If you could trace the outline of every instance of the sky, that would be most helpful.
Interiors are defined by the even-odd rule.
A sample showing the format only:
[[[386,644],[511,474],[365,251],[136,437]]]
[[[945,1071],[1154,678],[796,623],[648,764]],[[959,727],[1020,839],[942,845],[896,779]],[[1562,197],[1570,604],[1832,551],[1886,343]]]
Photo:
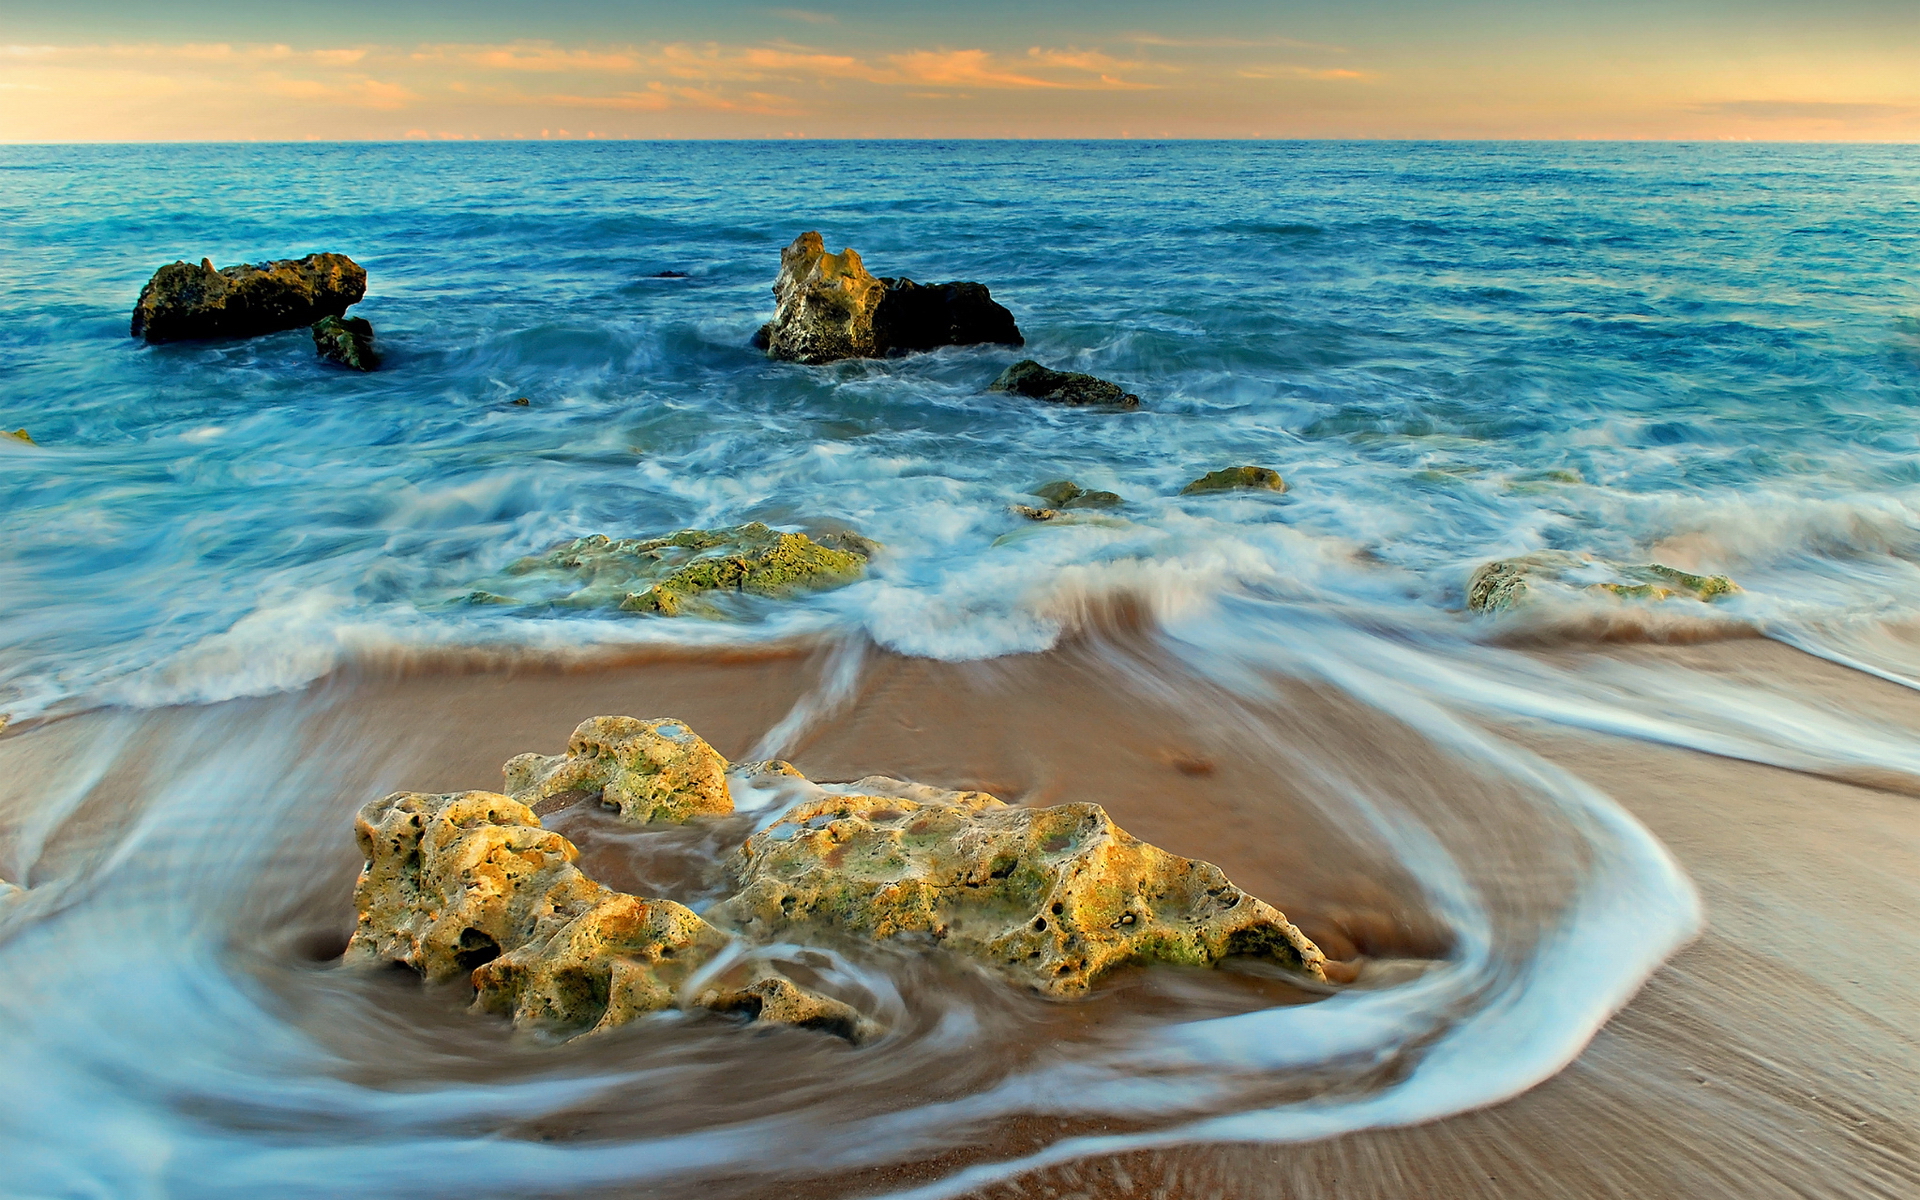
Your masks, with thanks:
[[[1678,139],[1920,142],[1920,0],[1664,0],[1493,0],[1445,5],[1408,0],[1139,2],[1135,0],[800,1],[799,7],[718,0],[335,0],[308,6],[222,0],[5,0],[0,12],[0,142],[614,138],[951,137]]]

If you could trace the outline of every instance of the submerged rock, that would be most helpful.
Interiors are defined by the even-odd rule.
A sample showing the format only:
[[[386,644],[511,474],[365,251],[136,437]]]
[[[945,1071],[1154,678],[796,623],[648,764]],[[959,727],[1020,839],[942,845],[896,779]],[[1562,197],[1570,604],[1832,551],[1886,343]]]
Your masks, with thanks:
[[[6,431],[0,430],[0,435],[28,445],[38,445],[24,427],[13,431]]]
[[[1548,595],[1605,595],[1624,600],[1663,601],[1680,595],[1707,603],[1742,590],[1726,575],[1698,575],[1658,563],[1624,564],[1605,561],[1588,554],[1560,551],[1542,551],[1481,564],[1468,580],[1467,605],[1470,611],[1489,613],[1503,611]]]
[[[960,281],[925,286],[904,278],[877,278],[866,269],[858,253],[850,248],[830,255],[819,232],[802,233],[781,253],[781,267],[773,286],[776,302],[774,318],[755,335],[754,344],[775,358],[813,364],[949,345],[1024,342],[1010,312],[995,302],[984,284]]]
[[[1088,374],[1052,370],[1028,358],[1013,364],[989,385],[989,391],[1011,393],[1070,406],[1112,406],[1124,409],[1138,409],[1140,397],[1125,391],[1117,385]]]
[[[195,265],[180,261],[161,267],[143,288],[132,315],[130,335],[155,343],[181,340],[244,337],[309,326],[325,316],[338,317],[365,295],[366,271],[344,254],[320,253],[300,259],[236,265],[216,270],[209,259]]]
[[[516,756],[504,766],[505,792],[531,809],[574,792],[579,798],[598,797],[601,806],[635,822],[682,822],[697,816],[721,816],[734,811],[726,779],[729,768],[726,760],[682,722],[669,718],[643,720],[624,716],[601,716],[584,721],[573,731],[565,754],[548,756],[531,753]],[[751,764],[761,770],[787,764]]]
[[[371,324],[363,318],[326,316],[312,326],[312,334],[317,352],[321,357],[355,370],[371,371],[379,367],[380,359],[373,346],[374,333]]]
[[[709,911],[710,919],[756,939],[783,938],[805,930],[880,939],[913,934],[989,965],[1007,977],[1054,997],[1077,997],[1117,966],[1155,962],[1207,967],[1233,954],[1268,958],[1314,978],[1324,978],[1324,956],[1281,912],[1237,890],[1216,866],[1171,855],[1122,832],[1099,805],[1080,803],[1037,809],[1012,807],[985,793],[946,793],[865,779],[855,786],[894,794],[825,796],[801,803],[745,843],[732,862],[740,892]]]
[[[880,278],[886,289],[874,315],[875,352],[881,354],[927,350],[948,345],[1000,344],[1018,346],[1025,342],[1010,311],[991,299],[989,288],[977,282],[960,281],[923,285],[908,278]]]
[[[1124,503],[1121,497],[1114,492],[1083,489],[1069,480],[1059,480],[1041,485],[1030,493],[1048,501],[1050,505],[1061,509],[1115,507]]]
[[[818,538],[778,531],[756,522],[730,528],[683,530],[661,538],[616,540],[597,534],[564,543],[545,554],[522,559],[466,597],[469,603],[544,603],[575,607],[600,607],[632,612],[677,616],[708,593],[743,592],[775,596],[844,585],[859,577],[878,544],[852,533],[823,534]]]
[[[809,1007],[805,990],[786,981],[793,994],[761,985],[777,1002],[751,1007],[738,989],[710,988],[696,1001],[682,1002],[680,988],[731,939],[682,905],[663,899],[642,899],[607,888],[576,868],[577,849],[566,838],[544,828],[529,807],[504,795],[468,792],[440,795],[397,793],[363,807],[354,827],[366,864],[355,887],[357,925],[344,956],[348,964],[404,963],[436,983],[467,975],[475,990],[474,1011],[510,1015],[516,1027],[569,1035],[606,1030],[648,1013],[674,1007],[701,1007],[710,996],[722,1010],[770,1024],[794,1021],[859,1037],[868,1028],[859,1020],[834,1022],[822,1017],[847,1007],[824,997]]]
[[[1190,482],[1181,491],[1182,495],[1198,494],[1220,491],[1250,489],[1261,489],[1283,492],[1287,490],[1285,482],[1277,472],[1267,468],[1252,466],[1238,466],[1214,471]]]

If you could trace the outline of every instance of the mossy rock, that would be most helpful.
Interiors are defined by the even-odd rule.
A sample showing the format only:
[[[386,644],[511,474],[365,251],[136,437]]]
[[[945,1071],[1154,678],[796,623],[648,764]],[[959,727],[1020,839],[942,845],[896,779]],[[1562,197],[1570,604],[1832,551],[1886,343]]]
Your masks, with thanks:
[[[1708,603],[1742,591],[1728,576],[1695,574],[1658,563],[1628,564],[1609,562],[1587,554],[1563,551],[1542,551],[1481,564],[1468,579],[1467,609],[1485,614],[1505,611],[1549,597],[1605,596],[1624,601],[1658,602],[1680,597]],[[1613,575],[1596,580],[1595,575]]]
[[[38,445],[24,427],[13,431],[0,430],[0,437],[5,437],[29,445]]]
[[[1285,492],[1288,486],[1276,471],[1262,467],[1243,465],[1214,471],[1190,482],[1181,491],[1182,496],[1235,490],[1270,490],[1276,492]]]
[[[1116,507],[1126,503],[1118,494],[1108,491],[1090,490],[1082,488],[1070,480],[1059,480],[1043,484],[1031,490],[1030,494],[1046,499],[1051,507],[1063,509]]]
[[[1011,393],[1073,407],[1107,406],[1130,410],[1139,408],[1140,398],[1113,383],[1088,374],[1053,370],[1030,359],[1019,361],[1008,368],[989,385],[989,391]]]
[[[843,585],[859,578],[879,544],[849,531],[816,537],[779,531],[756,522],[730,528],[685,530],[652,539],[614,539],[595,534],[561,544],[545,554],[522,559],[468,593],[466,604],[547,604],[565,607],[598,608],[671,616],[687,612],[722,594],[745,593],[776,597]]]
[[[365,372],[377,369],[381,360],[373,345],[374,333],[371,324],[363,318],[334,316],[329,315],[316,322],[311,330],[317,353],[324,359],[349,368]]]

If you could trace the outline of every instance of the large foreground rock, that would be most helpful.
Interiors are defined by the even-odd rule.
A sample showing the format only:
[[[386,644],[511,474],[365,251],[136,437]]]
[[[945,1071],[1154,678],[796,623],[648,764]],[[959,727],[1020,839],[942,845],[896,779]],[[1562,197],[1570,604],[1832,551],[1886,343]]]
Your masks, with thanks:
[[[1566,598],[1582,596],[1658,602],[1678,597],[1708,602],[1739,593],[1741,589],[1726,575],[1698,575],[1658,563],[1630,564],[1611,562],[1580,552],[1542,551],[1481,564],[1469,579],[1467,600],[1469,610],[1491,614],[1556,596]]]
[[[762,966],[734,979],[724,974],[692,999],[681,996],[682,986],[730,942],[730,937],[675,901],[635,897],[606,887],[578,870],[573,843],[546,828],[528,806],[501,794],[468,792],[451,794],[397,793],[363,807],[354,828],[366,864],[354,889],[358,921],[344,958],[350,964],[402,963],[420,971],[432,983],[467,977],[474,989],[473,1010],[510,1016],[517,1027],[567,1035],[602,1031],[669,1007],[708,1008],[769,1024],[791,1023],[821,1028],[858,1040],[873,1030],[869,1022],[841,1002],[809,992]]]
[[[298,259],[216,268],[205,258],[197,266],[181,260],[160,268],[143,288],[132,315],[131,334],[154,344],[180,340],[245,337],[309,326],[327,316],[338,317],[365,295],[367,272],[344,254],[320,253]]]
[[[1055,371],[1029,359],[1019,361],[1008,368],[989,385],[989,391],[1006,392],[1069,406],[1109,406],[1124,409],[1137,409],[1141,403],[1139,397],[1106,380],[1084,373]]]
[[[1280,911],[1240,891],[1213,865],[1172,855],[1128,835],[1097,804],[1070,804],[1038,809],[1009,806],[986,793],[953,793],[919,800],[890,781],[867,780],[853,787],[884,785],[893,795],[828,795],[800,804],[744,844],[732,864],[741,891],[708,912],[712,920],[756,939],[786,938],[805,931],[881,939],[914,934],[983,963],[1048,996],[1066,998],[1083,994],[1106,973],[1129,962],[1208,966],[1234,954],[1267,958],[1312,977],[1324,979],[1324,956]]]
[[[816,539],[803,534],[777,531],[756,522],[730,528],[684,530],[660,538],[616,540],[597,534],[564,543],[543,555],[521,559],[467,597],[471,603],[541,603],[674,616],[714,595],[735,592],[774,596],[843,585],[859,578],[877,544],[853,534],[826,534]]]
[[[924,286],[906,278],[882,278],[871,275],[854,249],[829,254],[819,233],[810,231],[802,234],[781,253],[781,267],[773,286],[777,304],[773,320],[761,329],[756,341],[771,357],[811,364],[953,345],[989,343],[1022,344],[1023,340],[1010,312],[994,301],[984,284],[959,281]]]
[[[634,822],[682,822],[698,816],[723,816],[734,811],[727,781],[728,762],[681,721],[670,718],[644,720],[623,716],[602,716],[585,720],[572,732],[566,753],[549,757],[533,753],[518,755],[503,767],[506,792],[531,809],[575,794],[580,799],[596,798],[602,807]]]

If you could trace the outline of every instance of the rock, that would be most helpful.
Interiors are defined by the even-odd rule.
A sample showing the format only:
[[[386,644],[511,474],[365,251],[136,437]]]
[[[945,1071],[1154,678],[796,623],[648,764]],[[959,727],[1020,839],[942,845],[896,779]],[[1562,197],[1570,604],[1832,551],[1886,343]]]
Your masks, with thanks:
[[[574,607],[615,608],[630,612],[678,615],[708,593],[743,592],[773,596],[844,585],[859,577],[879,544],[853,533],[822,534],[817,540],[804,534],[779,532],[757,522],[730,528],[680,531],[665,537],[640,540],[615,540],[597,534],[564,543],[545,554],[518,560],[501,576],[484,582],[467,598],[470,603],[543,603]]]
[[[26,429],[22,428],[12,431],[0,431],[0,435],[30,445],[37,445]]]
[[[925,286],[905,278],[876,278],[865,267],[858,253],[849,248],[836,255],[827,253],[820,233],[802,233],[781,255],[781,268],[773,286],[776,302],[775,318],[756,333],[752,343],[775,358],[812,364],[953,345],[988,343],[1024,344],[1010,311],[993,301],[986,286],[965,280]]]
[[[1033,490],[1032,494],[1047,500],[1053,506],[1065,509],[1118,506],[1124,503],[1121,497],[1111,491],[1093,491],[1081,488],[1070,480],[1060,480],[1044,484]]]
[[[986,344],[1023,345],[1024,340],[1010,311],[992,299],[989,289],[980,283],[963,281],[921,285],[908,278],[881,277],[885,289],[874,316],[875,353],[924,351],[942,346]]]
[[[1727,575],[1696,575],[1658,563],[1628,564],[1609,562],[1587,554],[1562,551],[1541,551],[1482,564],[1468,580],[1468,610],[1487,613],[1503,611],[1548,596],[1604,595],[1624,600],[1663,601],[1680,595],[1706,603],[1742,591]]]
[[[639,719],[623,716],[600,716],[582,722],[573,733],[563,755],[521,754],[504,765],[505,792],[531,809],[573,792],[580,798],[597,797],[601,806],[637,823],[682,822],[697,816],[722,816],[734,811],[727,783],[728,763],[723,757],[682,722],[671,718]],[[751,764],[762,770],[787,764]]]
[[[886,791],[884,795],[829,794],[799,804],[746,842],[732,861],[740,892],[708,910],[709,920],[760,941],[810,932],[879,939],[915,935],[987,964],[1005,976],[1055,998],[1082,995],[1107,972],[1129,963],[1163,962],[1205,967],[1233,954],[1266,957],[1314,978],[1324,978],[1324,956],[1282,913],[1236,889],[1216,866],[1168,854],[1119,830],[1099,805],[1080,803],[1038,809],[1010,807],[986,793],[949,793],[866,779],[848,789]]]
[[[865,269],[857,252],[849,248],[836,255],[827,253],[820,233],[807,231],[781,252],[781,267],[773,286],[776,302],[775,317],[766,328],[767,350],[772,357],[811,364],[875,355],[874,314],[887,287]]]
[[[750,1022],[817,1030],[838,1036],[857,1045],[869,1040],[881,1031],[878,1025],[848,1004],[802,989],[787,978],[757,963],[748,968],[747,982],[724,981],[703,990],[695,1000],[697,1007],[719,1013],[743,1016]]]
[[[373,327],[364,318],[329,316],[322,318],[311,327],[317,353],[323,358],[358,371],[371,371],[379,367],[380,359],[373,346]]]
[[[991,392],[1008,392],[1070,406],[1112,406],[1130,410],[1139,408],[1139,396],[1126,392],[1117,385],[1088,374],[1052,370],[1030,359],[1019,361],[1008,368],[988,387]]]
[[[1057,518],[1060,514],[1058,510],[1051,508],[1040,508],[1018,504],[1010,506],[1010,510],[1015,514],[1037,522],[1049,521]]]
[[[1182,490],[1181,495],[1244,489],[1263,489],[1282,492],[1287,490],[1286,484],[1278,473],[1270,469],[1252,466],[1238,466],[1211,472],[1187,484]]]
[[[729,937],[680,904],[619,893],[588,877],[573,864],[578,852],[566,838],[544,828],[528,806],[506,796],[481,791],[438,795],[399,792],[362,808],[354,829],[366,863],[354,890],[358,922],[343,959],[352,966],[402,962],[437,983],[467,975],[475,990],[474,1011],[510,1015],[517,1027],[568,1035],[603,1031],[647,1013],[681,1005],[681,986],[730,942]],[[775,975],[766,970],[755,983],[765,995],[758,1008],[725,986],[703,992],[732,1013],[773,1025],[787,1020],[817,1028],[865,1030],[837,1001],[814,996],[786,980],[787,989],[764,983]]]
[[[339,316],[365,295],[366,271],[346,256],[322,252],[302,259],[238,265],[216,270],[206,258],[197,266],[181,261],[159,268],[142,290],[132,316],[131,334],[152,343],[194,339],[245,337],[309,326],[325,316]]]

